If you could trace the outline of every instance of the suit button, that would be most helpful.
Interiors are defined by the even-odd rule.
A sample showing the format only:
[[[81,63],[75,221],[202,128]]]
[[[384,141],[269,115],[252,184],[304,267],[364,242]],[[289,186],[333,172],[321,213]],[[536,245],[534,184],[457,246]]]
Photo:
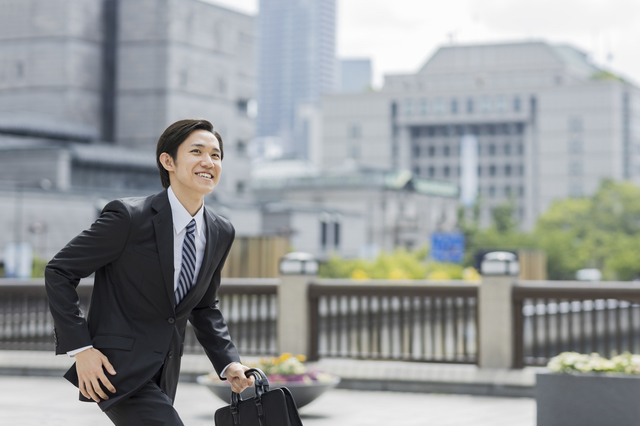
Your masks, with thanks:
[[[169,318],[168,321],[169,324],[173,324],[175,323],[175,319],[173,318]]]
[[[173,352],[171,351],[169,351],[167,356],[170,360],[173,356]]]

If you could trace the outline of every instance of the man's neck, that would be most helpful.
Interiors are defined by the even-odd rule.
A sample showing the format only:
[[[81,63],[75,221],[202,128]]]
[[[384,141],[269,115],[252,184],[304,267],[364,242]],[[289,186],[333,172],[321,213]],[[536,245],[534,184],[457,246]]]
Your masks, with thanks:
[[[203,205],[204,197],[198,194],[194,196],[181,191],[179,187],[175,187],[172,185],[171,187],[175,195],[178,200],[191,216],[195,216],[195,215],[200,209]]]

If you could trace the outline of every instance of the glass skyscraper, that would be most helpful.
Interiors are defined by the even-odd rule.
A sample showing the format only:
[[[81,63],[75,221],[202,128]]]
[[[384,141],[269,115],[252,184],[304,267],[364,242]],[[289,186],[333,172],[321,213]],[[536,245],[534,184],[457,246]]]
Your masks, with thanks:
[[[260,12],[258,16],[258,102],[257,137],[281,137],[285,153],[301,158],[308,158],[308,146],[304,123],[296,122],[297,110],[302,105],[318,105],[322,93],[334,91],[337,80],[337,71],[335,53],[336,35],[336,0],[260,0]]]

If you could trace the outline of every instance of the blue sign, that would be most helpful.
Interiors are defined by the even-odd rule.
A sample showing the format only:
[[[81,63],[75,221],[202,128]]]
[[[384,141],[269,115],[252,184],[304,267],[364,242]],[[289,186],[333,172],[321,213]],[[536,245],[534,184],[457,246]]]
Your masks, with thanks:
[[[465,246],[465,241],[464,234],[460,232],[452,232],[448,233],[433,233],[431,236],[431,244],[430,257],[434,260],[441,262],[456,263],[462,263],[464,258]]]

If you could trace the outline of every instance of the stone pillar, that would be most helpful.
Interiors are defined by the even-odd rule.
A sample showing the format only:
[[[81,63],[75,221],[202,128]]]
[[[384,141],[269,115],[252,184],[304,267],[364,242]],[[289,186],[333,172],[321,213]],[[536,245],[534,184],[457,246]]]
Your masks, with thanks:
[[[310,340],[311,332],[310,323],[308,290],[310,282],[317,277],[318,269],[318,263],[313,256],[307,253],[295,252],[286,255],[280,262],[280,283],[278,289],[278,304],[277,337],[279,354],[287,352],[296,355],[300,354],[308,357],[310,353]]]
[[[277,330],[278,352],[283,353],[287,352],[295,355],[300,354],[309,356],[310,330],[308,292],[308,286],[312,277],[308,275],[281,275],[278,291],[278,309]]]
[[[482,264],[482,282],[478,290],[479,346],[479,354],[478,365],[482,368],[512,368],[513,362],[514,328],[512,306],[512,286],[519,270],[519,265],[513,253],[495,252],[486,255]]]

